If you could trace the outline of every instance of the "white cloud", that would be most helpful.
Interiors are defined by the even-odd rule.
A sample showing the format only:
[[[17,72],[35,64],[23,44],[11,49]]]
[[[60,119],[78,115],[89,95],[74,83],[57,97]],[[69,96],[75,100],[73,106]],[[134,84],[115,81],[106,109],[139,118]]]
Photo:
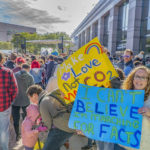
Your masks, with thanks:
[[[68,33],[69,35],[75,29],[84,18],[90,10],[95,6],[92,5],[99,1],[100,0],[0,0],[0,6],[1,4],[0,13],[0,17],[1,21],[2,19],[6,22],[17,24],[30,26],[38,28],[37,29],[37,31],[42,32],[52,32],[63,31]]]

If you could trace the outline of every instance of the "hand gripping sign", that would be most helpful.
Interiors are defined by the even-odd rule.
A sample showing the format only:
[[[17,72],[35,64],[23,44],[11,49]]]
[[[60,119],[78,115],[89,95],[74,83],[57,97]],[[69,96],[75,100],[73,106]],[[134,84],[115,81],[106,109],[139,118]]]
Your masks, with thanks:
[[[142,107],[144,103],[144,90],[126,90],[107,88],[97,87],[80,84],[78,90],[74,103],[69,121],[69,127],[77,130],[81,130],[85,136],[89,137],[89,138],[101,141],[115,143],[134,148],[139,149],[140,145],[141,137],[142,119],[142,115],[138,114],[138,109]],[[147,150],[149,149],[144,149]]]
[[[109,87],[110,84],[109,81],[114,78],[119,76],[118,75],[106,54],[102,51],[101,45],[98,40],[98,38],[95,38],[87,44],[82,47],[68,58],[65,62],[60,65],[57,72],[58,84],[59,87],[61,91],[65,94],[64,99],[67,104],[75,100],[75,98],[77,90],[79,83],[80,83],[93,86],[98,86]]]

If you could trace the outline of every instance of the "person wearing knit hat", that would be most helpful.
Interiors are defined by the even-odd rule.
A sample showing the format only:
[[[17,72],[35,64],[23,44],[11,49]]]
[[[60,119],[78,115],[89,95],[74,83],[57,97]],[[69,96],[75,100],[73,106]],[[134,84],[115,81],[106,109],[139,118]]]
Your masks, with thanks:
[[[42,82],[42,76],[43,68],[40,68],[40,63],[36,60],[34,60],[33,62],[32,60],[30,74],[32,75],[34,79],[34,83],[40,85],[42,87],[43,87]]]
[[[40,64],[37,60],[33,60],[35,61],[32,61],[31,65],[31,69],[36,68],[40,68]]]
[[[26,63],[25,59],[21,57],[17,57],[19,58],[16,58],[16,66],[13,70],[14,74],[15,73],[21,70],[21,68],[22,64]]]

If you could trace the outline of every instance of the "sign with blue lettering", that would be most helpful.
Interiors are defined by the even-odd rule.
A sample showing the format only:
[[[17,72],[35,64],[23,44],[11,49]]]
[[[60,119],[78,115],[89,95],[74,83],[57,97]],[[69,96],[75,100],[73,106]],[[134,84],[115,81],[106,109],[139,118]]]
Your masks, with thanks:
[[[140,146],[141,135],[142,121],[142,115],[138,114],[138,109],[143,107],[144,101],[144,90],[126,90],[96,87],[80,84],[77,93],[76,97],[70,118],[69,123],[69,127],[74,129],[81,130],[84,134],[86,136],[92,139],[108,142],[115,143],[138,149]]]
[[[115,78],[119,76],[118,75],[107,55],[103,52],[101,44],[99,42],[97,37],[82,47],[74,53],[66,60],[61,64],[58,66],[57,71],[57,80],[59,88],[64,94],[64,99],[66,104],[68,104],[74,101],[75,99],[79,83],[80,84],[85,84],[87,85],[100,87],[102,86],[107,88],[110,87],[110,81]]]

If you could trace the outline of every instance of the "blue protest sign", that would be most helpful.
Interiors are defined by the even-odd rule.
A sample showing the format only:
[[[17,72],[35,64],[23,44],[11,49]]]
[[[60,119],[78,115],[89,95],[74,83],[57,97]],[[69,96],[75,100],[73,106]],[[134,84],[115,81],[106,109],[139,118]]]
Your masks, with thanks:
[[[89,138],[101,141],[116,143],[130,147],[139,149],[140,145],[141,136],[142,120],[142,115],[138,114],[138,109],[143,106],[144,102],[144,90],[126,90],[96,87],[80,84],[78,90],[72,111],[69,122],[69,127],[75,129],[82,130],[85,136],[89,137]]]

